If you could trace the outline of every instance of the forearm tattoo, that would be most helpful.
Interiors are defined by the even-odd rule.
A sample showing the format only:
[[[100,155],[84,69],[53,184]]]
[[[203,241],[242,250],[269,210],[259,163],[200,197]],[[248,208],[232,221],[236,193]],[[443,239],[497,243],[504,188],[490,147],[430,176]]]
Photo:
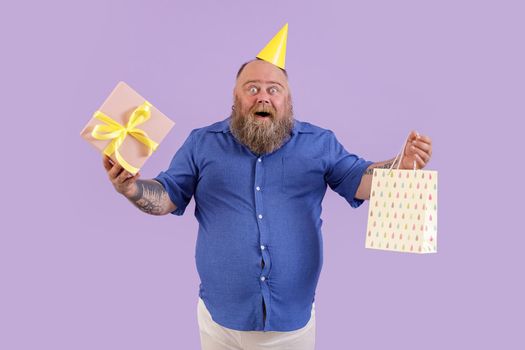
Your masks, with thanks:
[[[145,213],[153,215],[162,215],[164,214],[170,200],[168,195],[163,186],[159,183],[153,180],[137,180],[138,189],[137,194],[129,199],[135,206]]]
[[[372,165],[365,171],[364,175],[372,175],[375,168],[381,169],[387,169],[391,167],[394,163],[394,161],[389,161],[385,163],[380,165]]]

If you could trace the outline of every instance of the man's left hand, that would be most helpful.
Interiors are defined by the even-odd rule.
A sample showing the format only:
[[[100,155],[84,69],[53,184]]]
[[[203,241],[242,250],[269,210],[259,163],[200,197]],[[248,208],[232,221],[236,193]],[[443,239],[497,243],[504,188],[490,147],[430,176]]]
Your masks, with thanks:
[[[430,160],[432,152],[432,143],[431,139],[427,136],[418,134],[416,131],[412,131],[409,136],[407,143],[404,150],[404,153],[400,167],[402,169],[414,169],[414,161],[417,169],[421,169],[425,167]]]

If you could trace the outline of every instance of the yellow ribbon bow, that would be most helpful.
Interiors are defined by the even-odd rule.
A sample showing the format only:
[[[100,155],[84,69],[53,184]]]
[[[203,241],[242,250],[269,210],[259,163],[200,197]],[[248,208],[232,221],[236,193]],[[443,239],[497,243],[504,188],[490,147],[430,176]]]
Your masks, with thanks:
[[[111,156],[114,152],[117,161],[124,169],[134,175],[140,170],[130,164],[119,154],[119,149],[127,135],[129,134],[148,147],[148,156],[157,149],[158,143],[150,139],[146,133],[142,130],[137,128],[137,126],[147,121],[151,115],[151,104],[146,101],[132,112],[132,113],[125,127],[100,111],[96,111],[92,117],[97,118],[108,125],[103,125],[99,124],[95,126],[91,133],[92,137],[99,140],[112,140],[103,151],[104,155]]]

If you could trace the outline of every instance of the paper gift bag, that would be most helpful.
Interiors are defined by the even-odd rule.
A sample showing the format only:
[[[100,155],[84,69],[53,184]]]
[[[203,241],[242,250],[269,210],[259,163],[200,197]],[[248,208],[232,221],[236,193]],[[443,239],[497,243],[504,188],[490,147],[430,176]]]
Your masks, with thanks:
[[[100,151],[111,157],[113,161],[117,162],[132,174],[136,174],[174,125],[174,122],[169,119],[134,90],[124,82],[119,82],[115,88],[99,109],[95,112],[92,118],[81,132],[81,136]]]
[[[438,175],[437,171],[416,170],[380,169],[375,168],[373,173],[365,247],[367,248],[412,253],[437,253],[437,181]]]

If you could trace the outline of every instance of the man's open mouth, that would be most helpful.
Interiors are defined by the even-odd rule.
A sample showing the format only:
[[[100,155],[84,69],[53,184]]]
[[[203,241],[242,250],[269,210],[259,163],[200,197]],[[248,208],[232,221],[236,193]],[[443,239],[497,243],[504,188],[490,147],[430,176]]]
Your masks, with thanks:
[[[253,113],[257,116],[262,117],[270,117],[271,115],[271,113],[267,112],[259,111],[261,112],[257,112]]]

